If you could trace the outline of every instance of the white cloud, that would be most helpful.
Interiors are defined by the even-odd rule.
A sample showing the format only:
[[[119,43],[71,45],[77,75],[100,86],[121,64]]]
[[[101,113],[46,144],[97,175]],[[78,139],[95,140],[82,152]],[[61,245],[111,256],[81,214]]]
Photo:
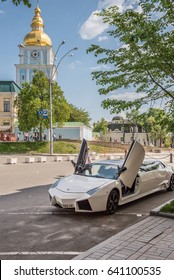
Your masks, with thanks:
[[[80,32],[81,38],[85,40],[89,40],[94,38],[101,34],[106,30],[107,30],[109,25],[103,22],[102,18],[96,15],[96,13],[101,11],[102,10],[114,5],[118,5],[120,1],[120,0],[103,0],[99,0],[98,5],[96,11],[93,11],[89,17],[83,24],[81,27]],[[121,0],[122,1],[120,2],[124,2],[124,0]]]
[[[124,0],[100,0],[98,4],[98,8],[99,10],[106,9],[112,6],[116,6],[119,7],[120,12],[122,12],[123,11],[124,3],[128,1]]]
[[[91,67],[90,66],[90,70],[94,71],[98,71],[103,69],[107,70],[111,68],[107,65],[103,64],[100,65],[95,66]]]
[[[118,101],[120,100],[124,100],[129,102],[130,101],[135,101],[137,99],[145,97],[147,95],[144,93],[128,92],[121,92],[123,93],[114,94],[114,93],[110,95],[109,99],[114,100],[112,99],[117,99]],[[139,113],[142,113],[147,111],[150,107],[149,105],[145,104],[139,108]],[[131,109],[127,109],[129,110],[123,111],[120,113],[119,112],[119,116],[123,116],[121,117],[126,118],[126,113],[131,111]]]
[[[108,24],[104,24],[102,18],[96,15],[95,13],[99,11],[96,11],[92,13],[87,20],[81,27],[80,32],[81,38],[85,40],[89,40],[92,39],[101,34],[107,29],[108,29]]]
[[[108,40],[109,38],[106,36],[99,36],[98,39],[99,42]]]
[[[83,23],[80,29],[80,34],[82,39],[87,40],[93,39],[94,38],[98,36],[108,29],[109,24],[103,23],[103,22],[102,18],[98,16],[94,13],[99,12],[103,9],[106,9],[114,5],[119,7],[119,11],[122,12],[126,9],[135,7],[139,1],[140,0],[99,0],[98,5],[96,11],[93,11],[86,21]]]
[[[137,99],[145,97],[147,95],[144,93],[128,92],[123,92],[125,93],[117,94],[112,94],[109,98],[113,100],[114,99],[120,100],[133,101]]]
[[[0,14],[4,14],[4,11],[2,10],[0,10]]]
[[[77,66],[83,64],[78,60],[77,60],[73,62],[68,64],[68,68],[72,70],[74,70]]]

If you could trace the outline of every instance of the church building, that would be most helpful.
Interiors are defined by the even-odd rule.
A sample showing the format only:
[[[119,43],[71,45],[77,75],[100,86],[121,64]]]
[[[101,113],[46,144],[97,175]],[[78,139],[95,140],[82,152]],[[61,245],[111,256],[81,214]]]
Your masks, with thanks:
[[[15,65],[16,69],[16,83],[21,87],[23,83],[27,82],[31,82],[33,75],[33,70],[39,70],[44,72],[47,77],[52,80],[56,80],[57,74],[56,66],[54,64],[55,56],[54,51],[52,46],[52,42],[48,35],[44,31],[44,25],[43,20],[41,16],[41,11],[37,3],[35,10],[35,14],[32,21],[31,25],[32,31],[25,35],[23,40],[23,44],[19,44],[19,53],[20,63]]]

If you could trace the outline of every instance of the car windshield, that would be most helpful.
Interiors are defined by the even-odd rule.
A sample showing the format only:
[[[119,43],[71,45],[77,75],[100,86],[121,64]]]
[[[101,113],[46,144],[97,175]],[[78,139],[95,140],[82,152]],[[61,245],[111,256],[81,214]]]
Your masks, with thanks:
[[[118,177],[118,167],[116,165],[110,164],[94,163],[90,165],[89,165],[87,169],[84,170],[83,175],[91,177],[105,178],[108,179],[117,179]]]

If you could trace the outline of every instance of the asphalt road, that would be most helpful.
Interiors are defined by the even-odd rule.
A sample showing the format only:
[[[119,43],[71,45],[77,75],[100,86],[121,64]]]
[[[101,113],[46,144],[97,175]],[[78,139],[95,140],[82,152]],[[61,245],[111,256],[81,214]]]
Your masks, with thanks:
[[[118,211],[113,215],[107,216],[102,213],[90,214],[75,213],[74,211],[55,208],[49,205],[48,190],[51,184],[58,178],[65,175],[71,174],[73,170],[71,163],[66,161],[56,163],[51,161],[46,163],[38,163],[28,164],[20,163],[16,165],[12,165],[0,164],[0,171],[0,259],[57,259],[61,260],[66,259],[71,259],[78,254],[85,251],[110,237],[118,232],[143,219],[148,215],[150,210],[160,205],[174,197],[174,192],[161,192],[155,195],[150,196],[129,204],[119,207]]]

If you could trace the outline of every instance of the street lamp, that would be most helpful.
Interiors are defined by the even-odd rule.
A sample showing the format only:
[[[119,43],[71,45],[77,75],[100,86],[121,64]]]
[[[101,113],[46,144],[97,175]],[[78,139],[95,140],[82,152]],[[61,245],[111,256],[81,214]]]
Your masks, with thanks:
[[[67,56],[73,51],[79,49],[77,47],[70,49],[68,52],[64,54],[58,62],[54,72],[53,71],[54,63],[56,58],[56,54],[54,57],[53,65],[52,69],[52,73],[51,74],[49,79],[48,77],[49,83],[49,89],[50,105],[50,155],[53,155],[53,134],[52,117],[52,84],[54,76],[55,75],[62,60]],[[57,50],[56,53],[57,54],[61,45],[65,43],[63,40],[62,43],[59,45]]]
[[[54,56],[53,61],[53,62],[52,66],[51,71],[49,76],[47,72],[47,76],[49,84],[49,90],[50,106],[50,155],[53,155],[53,132],[52,115],[52,83],[55,73],[56,75],[57,67],[56,68],[56,69],[53,74],[53,69],[55,65],[55,62],[57,54],[59,51],[60,47],[64,44],[65,44],[65,43],[64,39],[59,45]],[[42,45],[40,39],[37,40],[40,45],[42,52],[43,54],[43,50]]]

